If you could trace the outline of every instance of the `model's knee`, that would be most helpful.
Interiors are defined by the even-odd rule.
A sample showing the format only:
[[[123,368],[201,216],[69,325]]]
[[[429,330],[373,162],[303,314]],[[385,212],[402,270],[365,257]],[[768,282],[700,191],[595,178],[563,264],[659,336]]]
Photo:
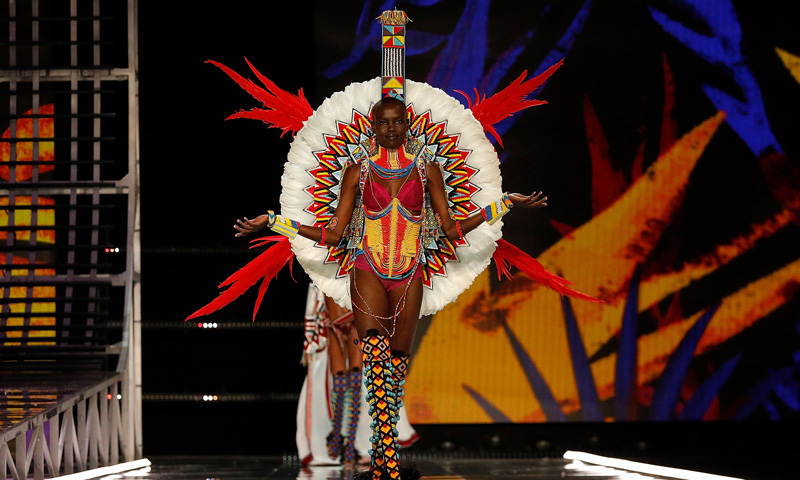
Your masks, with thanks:
[[[362,353],[363,362],[387,361],[390,357],[390,348],[389,337],[380,334],[379,330],[375,329],[367,329],[364,336],[361,340],[360,346]]]

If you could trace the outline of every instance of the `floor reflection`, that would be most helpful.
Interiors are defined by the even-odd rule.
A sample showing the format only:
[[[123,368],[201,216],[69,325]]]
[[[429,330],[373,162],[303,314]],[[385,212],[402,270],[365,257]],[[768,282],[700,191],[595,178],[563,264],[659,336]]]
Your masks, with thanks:
[[[296,477],[297,480],[352,480],[354,473],[354,469],[351,467],[337,466],[312,466],[308,467],[302,467],[299,471]]]
[[[288,480],[353,480],[354,474],[369,467],[359,465],[354,468],[341,466],[303,466],[294,458],[238,457],[185,457],[181,458],[151,458],[152,464],[149,468],[106,477],[109,480],[248,480],[262,479]],[[529,480],[642,480],[662,479],[667,477],[636,473],[618,468],[605,467],[574,460],[559,458],[437,458],[421,456],[407,459],[404,465],[409,467],[414,466],[423,474],[422,480],[491,480],[498,479]],[[696,478],[712,479],[714,475],[699,474]]]

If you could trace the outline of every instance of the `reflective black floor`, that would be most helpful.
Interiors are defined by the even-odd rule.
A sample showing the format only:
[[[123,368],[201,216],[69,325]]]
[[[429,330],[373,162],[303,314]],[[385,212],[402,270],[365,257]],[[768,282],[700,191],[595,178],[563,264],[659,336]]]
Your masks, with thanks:
[[[300,479],[318,480],[351,479],[354,471],[339,466],[323,467],[303,467],[291,458],[282,459],[273,457],[152,457],[152,467],[143,470],[107,477],[129,480],[203,480]],[[592,480],[641,480],[670,478],[637,473],[611,468],[591,465],[558,458],[469,459],[423,458],[415,459],[407,459],[406,465],[415,464],[425,479],[454,479],[477,480],[506,479],[567,480],[571,479]]]

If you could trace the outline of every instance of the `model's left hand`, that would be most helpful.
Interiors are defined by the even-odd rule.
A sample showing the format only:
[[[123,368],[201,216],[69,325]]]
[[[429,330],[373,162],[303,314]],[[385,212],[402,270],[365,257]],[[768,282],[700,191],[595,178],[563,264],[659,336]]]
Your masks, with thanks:
[[[515,207],[526,208],[540,208],[546,206],[547,197],[543,196],[543,192],[533,192],[531,195],[527,196],[517,193],[513,193],[509,194],[509,198]]]

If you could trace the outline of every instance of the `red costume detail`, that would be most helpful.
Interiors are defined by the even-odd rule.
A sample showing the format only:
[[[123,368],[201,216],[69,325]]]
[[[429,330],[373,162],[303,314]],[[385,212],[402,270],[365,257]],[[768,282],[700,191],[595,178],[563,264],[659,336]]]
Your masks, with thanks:
[[[254,108],[248,111],[239,110],[225,119],[243,118],[260,120],[269,126],[282,129],[282,136],[289,131],[293,134],[300,130],[305,121],[315,112],[304,96],[302,88],[298,91],[298,95],[294,95],[277,87],[273,82],[264,76],[245,58],[252,71],[266,88],[266,90],[250,80],[244,78],[226,66],[216,61],[207,60],[207,63],[211,63],[222,70],[245,90],[267,107],[262,109]]]
[[[534,258],[507,241],[500,239],[497,243],[497,247],[493,256],[498,272],[499,280],[504,276],[509,279],[513,278],[509,271],[509,266],[515,266],[533,280],[540,284],[561,294],[593,302],[601,302],[603,301],[577,291],[568,286],[571,282],[549,272]]]
[[[276,243],[268,248],[257,257],[225,280],[218,286],[220,288],[230,285],[230,287],[224,291],[214,300],[189,316],[186,320],[212,313],[222,308],[232,302],[246,291],[260,279],[263,278],[253,312],[253,322],[265,292],[270,282],[285,265],[289,263],[291,272],[291,261],[294,257],[288,238],[283,236],[271,236],[252,240],[251,248],[256,248],[272,242]]]
[[[563,63],[563,59],[527,82],[522,80],[528,75],[526,70],[507,87],[488,98],[484,95],[482,99],[475,88],[475,100],[474,104],[468,95],[461,91],[455,90],[467,99],[468,105],[474,116],[481,124],[485,131],[489,133],[503,146],[501,138],[494,128],[495,124],[517,112],[530,107],[548,103],[545,101],[533,99],[527,101],[527,97],[547,80]]]
[[[380,183],[367,179],[364,186],[364,192],[362,195],[362,201],[365,207],[372,211],[379,211],[384,208],[391,202],[392,198],[386,188]],[[402,206],[408,210],[414,212],[420,212],[423,207],[423,203],[424,193],[422,187],[422,182],[418,178],[403,185],[397,195],[397,198]],[[381,187],[376,189],[375,186]]]

